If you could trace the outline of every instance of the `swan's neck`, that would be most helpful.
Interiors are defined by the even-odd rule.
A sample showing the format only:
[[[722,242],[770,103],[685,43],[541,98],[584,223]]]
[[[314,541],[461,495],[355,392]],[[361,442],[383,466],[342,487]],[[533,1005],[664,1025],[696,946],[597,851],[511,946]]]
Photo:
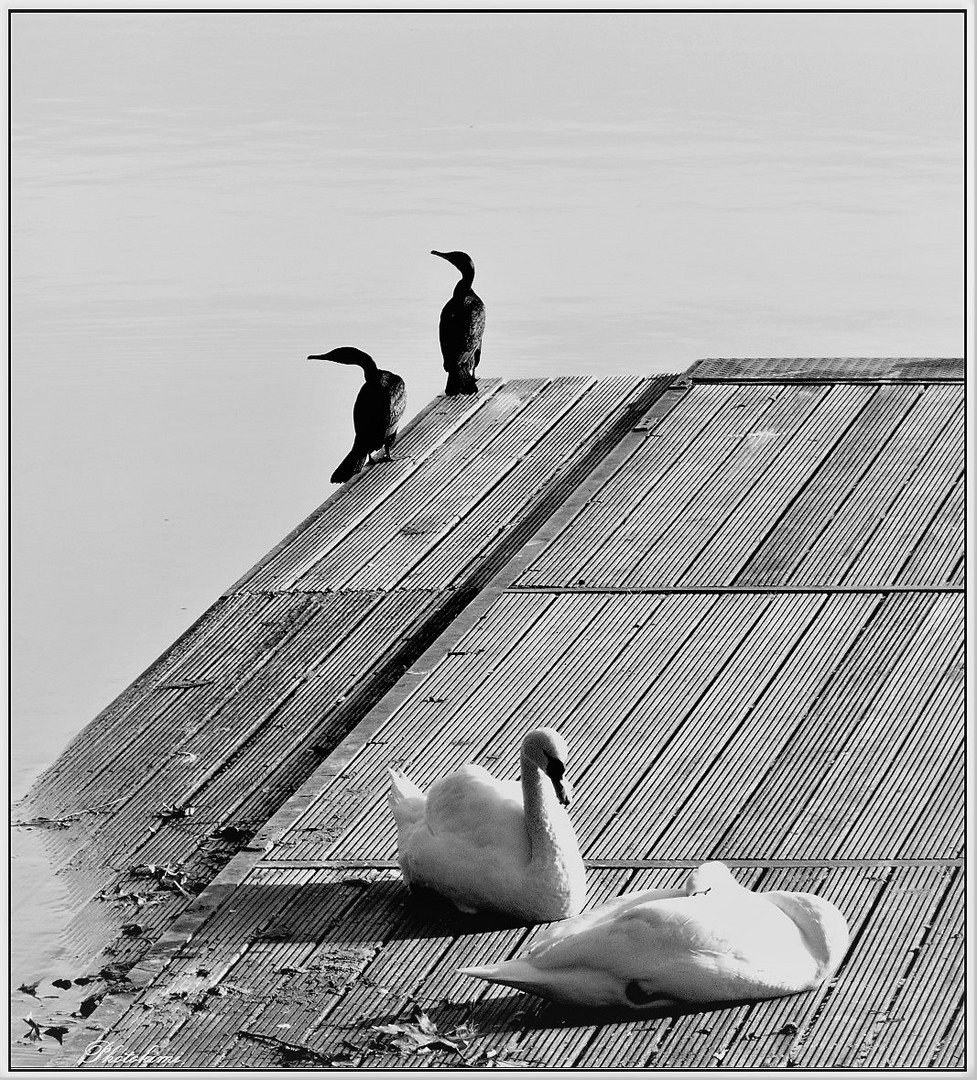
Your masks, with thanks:
[[[521,779],[525,819],[530,849],[530,861],[534,863],[559,861],[563,846],[559,827],[563,817],[552,782],[539,767],[524,756],[521,762]]]

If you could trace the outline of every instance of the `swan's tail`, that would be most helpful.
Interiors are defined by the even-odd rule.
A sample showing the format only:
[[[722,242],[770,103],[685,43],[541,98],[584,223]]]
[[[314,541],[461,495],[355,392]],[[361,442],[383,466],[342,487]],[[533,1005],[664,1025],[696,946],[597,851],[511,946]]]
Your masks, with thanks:
[[[387,767],[391,785],[388,795],[388,802],[398,828],[398,833],[402,835],[425,817],[426,796],[403,772],[392,767]]]
[[[534,994],[547,996],[547,987],[551,980],[549,976],[522,959],[514,959],[497,964],[468,967],[456,969],[459,973],[484,980],[488,982],[506,985]]]

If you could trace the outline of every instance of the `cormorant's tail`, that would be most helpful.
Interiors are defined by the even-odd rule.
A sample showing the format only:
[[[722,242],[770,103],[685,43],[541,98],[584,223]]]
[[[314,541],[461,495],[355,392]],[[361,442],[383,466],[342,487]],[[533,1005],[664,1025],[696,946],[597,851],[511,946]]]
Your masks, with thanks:
[[[367,459],[367,455],[361,453],[359,449],[355,446],[337,467],[331,477],[331,483],[343,483],[349,480],[363,468]]]
[[[446,395],[453,396],[460,394],[471,394],[477,392],[477,383],[474,375],[470,356],[464,356],[457,366],[449,370],[445,391]]]

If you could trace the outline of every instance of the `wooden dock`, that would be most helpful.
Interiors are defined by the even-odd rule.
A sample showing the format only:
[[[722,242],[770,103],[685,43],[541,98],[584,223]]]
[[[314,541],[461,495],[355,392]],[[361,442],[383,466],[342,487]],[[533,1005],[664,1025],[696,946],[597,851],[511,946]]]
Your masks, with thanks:
[[[490,1066],[960,1068],[963,1064],[963,362],[955,360],[702,360],[681,377],[486,381],[476,398],[435,400],[404,433],[394,463],[375,467],[336,493],[206,613],[184,637],[74,741],[33,792],[31,812],[76,821],[47,835],[80,907],[69,937],[78,958],[130,969],[89,1017],[30,1065],[76,1065],[94,1039],[187,1068]],[[768,1003],[656,1018],[579,1016],[455,974],[456,967],[518,953],[537,931],[472,921],[411,901],[394,866],[394,827],[385,804],[385,765],[398,762],[422,786],[468,759],[514,778],[521,733],[534,724],[556,725],[570,742],[577,831],[589,866],[590,904],[628,890],[676,883],[690,864],[721,857],[749,886],[814,890],[839,904],[852,925],[853,945],[835,980],[818,991]],[[417,1008],[443,1039],[425,1046]],[[85,1065],[112,1064],[96,1049]]]

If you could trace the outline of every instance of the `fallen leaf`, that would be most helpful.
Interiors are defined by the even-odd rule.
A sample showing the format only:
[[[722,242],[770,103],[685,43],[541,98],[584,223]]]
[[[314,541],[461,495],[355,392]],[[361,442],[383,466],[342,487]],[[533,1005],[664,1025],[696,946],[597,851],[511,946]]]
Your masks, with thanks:
[[[69,1028],[62,1026],[57,1026],[55,1027],[49,1027],[44,1029],[43,1034],[48,1035],[57,1040],[60,1045],[63,1045],[63,1036],[68,1033]]]
[[[79,1006],[77,1012],[82,1018],[86,1018],[93,1013],[101,1001],[104,995],[96,994],[88,997],[83,1000]]]
[[[41,1030],[38,1024],[33,1020],[32,1015],[28,1015],[28,1017],[24,1018],[24,1022],[28,1024],[28,1030],[26,1037],[29,1041],[34,1042],[40,1040],[42,1036]]]
[[[62,978],[52,980],[52,985],[60,989],[68,990],[72,987],[72,982],[70,979]]]
[[[40,979],[30,984],[23,984],[17,988],[19,991],[37,998],[36,989],[41,980]]]

